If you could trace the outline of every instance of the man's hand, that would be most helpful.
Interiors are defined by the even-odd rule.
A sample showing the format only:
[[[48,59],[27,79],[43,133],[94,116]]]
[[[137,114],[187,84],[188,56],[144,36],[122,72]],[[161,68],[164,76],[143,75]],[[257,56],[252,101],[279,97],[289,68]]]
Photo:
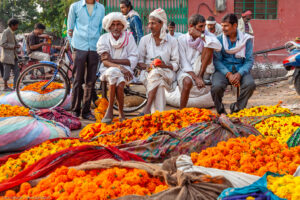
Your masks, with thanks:
[[[238,87],[240,85],[241,75],[238,73],[233,74],[230,72],[229,71],[226,75],[226,77],[233,86]]]
[[[128,70],[124,67],[123,66],[119,66],[119,68],[124,75],[126,81],[129,82],[132,78],[133,80],[133,75],[131,74],[129,70]]]
[[[232,80],[233,78],[233,82],[232,82],[235,87],[239,86],[240,84],[241,76],[238,72],[234,74]]]
[[[155,67],[170,69],[171,70],[173,70],[173,67],[171,66],[166,65],[164,62],[165,61],[161,61],[161,65]]]
[[[205,84],[202,78],[197,76],[196,76],[194,80],[195,80],[196,85],[198,89],[204,88],[205,86]]]
[[[109,53],[105,52],[102,54],[101,55],[101,61],[102,61],[106,60],[111,61],[111,57]]]
[[[195,29],[194,27],[190,27],[188,30],[189,34],[194,38],[202,37],[201,36],[201,32]]]

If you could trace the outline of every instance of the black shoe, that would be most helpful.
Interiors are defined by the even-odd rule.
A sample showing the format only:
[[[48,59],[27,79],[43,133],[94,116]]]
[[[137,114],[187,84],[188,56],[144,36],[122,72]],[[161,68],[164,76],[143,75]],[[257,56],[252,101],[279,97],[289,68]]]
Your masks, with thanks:
[[[232,103],[230,106],[231,115],[232,114],[240,111],[236,105],[236,103]]]
[[[92,121],[96,121],[96,119],[94,115],[90,113],[86,114],[82,114],[82,118],[88,120]]]
[[[80,117],[80,113],[76,112],[71,112],[72,114],[73,115],[78,118]]]

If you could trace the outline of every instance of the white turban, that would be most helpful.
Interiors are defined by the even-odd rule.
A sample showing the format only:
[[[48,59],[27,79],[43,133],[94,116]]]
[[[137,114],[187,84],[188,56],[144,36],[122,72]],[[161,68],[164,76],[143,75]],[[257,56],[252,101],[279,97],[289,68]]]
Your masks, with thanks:
[[[163,9],[159,8],[150,13],[149,17],[154,17],[162,21],[163,23],[163,25],[161,29],[160,35],[160,39],[164,40],[166,38],[167,32],[166,33],[167,29],[167,17],[166,13]]]
[[[107,32],[111,32],[110,31],[109,29],[113,21],[120,21],[124,26],[123,30],[122,31],[126,30],[127,28],[127,21],[124,15],[120,12],[112,12],[110,13],[104,17],[103,22],[103,27]]]
[[[206,24],[208,25],[212,24],[216,24],[216,21],[212,21],[206,20]]]

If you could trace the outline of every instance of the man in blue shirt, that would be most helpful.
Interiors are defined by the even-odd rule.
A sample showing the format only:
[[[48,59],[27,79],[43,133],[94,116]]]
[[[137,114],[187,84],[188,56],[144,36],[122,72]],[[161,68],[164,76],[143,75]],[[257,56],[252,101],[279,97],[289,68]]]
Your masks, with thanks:
[[[222,43],[222,50],[219,52],[214,52],[213,62],[216,70],[212,78],[212,83],[211,94],[217,110],[219,114],[226,113],[222,100],[226,87],[230,84],[236,87],[240,86],[241,91],[239,96],[236,102],[230,105],[231,113],[236,112],[246,107],[248,100],[252,95],[256,87],[253,79],[250,73],[254,61],[253,56],[253,38],[251,35],[240,32],[237,28],[238,24],[238,19],[236,15],[232,14],[227,14],[222,20],[222,28],[224,33],[217,38]]]
[[[74,59],[74,71],[73,69],[74,78],[72,92],[72,110],[75,115],[79,117],[81,113],[82,118],[90,120],[95,120],[95,118],[92,114],[90,110],[90,106],[91,102],[92,94],[96,79],[97,68],[99,60],[98,55],[96,51],[96,45],[100,36],[102,28],[102,21],[105,14],[105,10],[103,5],[99,3],[94,0],[80,0],[80,1],[73,3],[70,8],[68,18],[68,34],[72,39],[71,44],[74,48],[73,61]],[[82,88],[83,83],[85,83],[85,89]],[[81,102],[83,99],[83,104],[81,109]]]
[[[120,3],[120,9],[122,13],[126,18],[128,22],[128,26],[131,33],[132,31],[132,34],[134,38],[136,43],[138,44],[140,40],[143,36],[142,22],[140,17],[138,13],[134,10],[130,0],[121,0]]]

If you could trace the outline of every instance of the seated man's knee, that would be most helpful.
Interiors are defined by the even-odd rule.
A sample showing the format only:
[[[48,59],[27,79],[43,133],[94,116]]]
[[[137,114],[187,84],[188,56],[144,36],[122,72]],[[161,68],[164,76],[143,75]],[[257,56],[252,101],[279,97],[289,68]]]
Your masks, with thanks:
[[[254,91],[256,89],[256,85],[254,81],[249,82],[246,86],[247,90]]]
[[[192,78],[186,77],[183,79],[183,89],[185,90],[190,89],[193,85],[193,83],[191,79]]]
[[[223,91],[225,91],[226,87],[226,85],[220,84],[212,84],[211,91],[211,92],[216,93]]]

